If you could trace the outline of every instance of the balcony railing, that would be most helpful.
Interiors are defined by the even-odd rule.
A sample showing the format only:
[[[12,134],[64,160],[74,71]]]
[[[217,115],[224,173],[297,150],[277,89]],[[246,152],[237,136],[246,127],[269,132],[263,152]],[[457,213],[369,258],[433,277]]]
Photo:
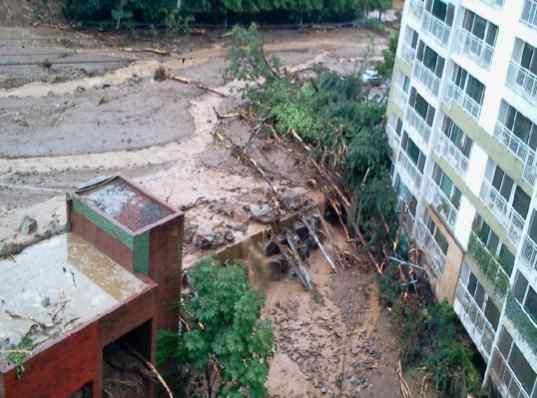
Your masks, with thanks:
[[[468,168],[469,159],[465,156],[461,150],[442,132],[437,132],[437,139],[435,143],[435,151],[443,158],[447,161],[449,165],[457,171],[459,175],[464,176]]]
[[[413,73],[414,77],[418,79],[422,83],[435,95],[438,95],[439,91],[440,83],[440,78],[433,72],[422,63],[417,60],[414,64]]]
[[[511,242],[516,247],[518,247],[521,238],[525,220],[507,201],[499,192],[488,180],[484,180],[481,188],[480,195],[481,198],[507,232],[507,236]]]
[[[451,228],[455,227],[458,211],[455,207],[451,202],[445,193],[438,187],[434,181],[430,180],[428,182],[426,194],[426,200],[440,215],[444,220]]]
[[[467,30],[465,29],[459,29],[456,38],[456,50],[460,53],[466,55],[482,67],[488,67],[491,63],[494,51],[494,48],[483,40],[477,37]]]
[[[416,0],[410,0],[410,8],[414,14],[417,18],[421,18],[424,8],[424,1]]]
[[[429,126],[423,117],[417,113],[413,107],[409,106],[406,113],[406,119],[409,123],[419,134],[426,143],[428,143],[431,132],[431,126]]]
[[[414,239],[414,233],[415,218],[411,213],[409,208],[407,204],[403,198],[398,198],[398,204],[400,224],[408,235],[409,238]]]
[[[420,190],[422,178],[422,174],[417,167],[408,156],[404,150],[400,150],[399,155],[398,162],[407,178],[407,183],[413,191],[414,196],[418,194]]]
[[[517,93],[533,104],[537,99],[537,76],[527,69],[518,64],[511,62],[508,70],[507,85]]]
[[[522,22],[528,25],[532,28],[537,28],[537,1],[533,0],[525,0],[523,11],[521,18]]]
[[[422,24],[422,28],[428,32],[439,42],[444,46],[447,46],[449,42],[449,38],[451,30],[451,27],[444,22],[437,18],[431,13],[428,11],[424,11],[423,14]]]
[[[427,227],[421,219],[416,224],[416,240],[423,251],[428,261],[432,274],[438,277],[443,273],[445,261],[445,256]]]
[[[502,267],[498,258],[491,253],[474,232],[471,232],[468,248],[468,253],[474,260],[485,277],[487,278],[494,289],[494,293],[503,299],[509,287],[509,276]]]
[[[494,137],[503,145],[515,156],[521,161],[524,167],[523,178],[531,185],[533,185],[536,179],[537,173],[536,156],[536,152],[518,137],[501,122],[498,121],[494,130]]]
[[[520,259],[520,263],[529,269],[533,271],[537,271],[537,244],[530,236],[526,235],[523,244]],[[537,274],[534,274],[536,279],[537,279]]]
[[[405,43],[403,43],[401,47],[401,56],[402,58],[408,65],[412,66],[413,63],[416,55],[416,49],[412,48],[409,44]]]
[[[495,385],[501,390],[502,396],[512,398],[530,398],[530,396],[525,390],[501,352],[496,348],[493,355],[491,367],[491,374]]]
[[[486,360],[489,359],[495,335],[495,331],[492,325],[488,320],[482,310],[477,304],[464,285],[459,281],[456,292],[456,299],[454,304],[454,308],[462,323],[478,349]]]
[[[462,89],[455,84],[451,82],[446,86],[445,95],[445,99],[450,102],[455,103],[461,107],[471,116],[476,119],[479,119],[480,114],[481,110],[481,104],[479,103],[462,90]]]

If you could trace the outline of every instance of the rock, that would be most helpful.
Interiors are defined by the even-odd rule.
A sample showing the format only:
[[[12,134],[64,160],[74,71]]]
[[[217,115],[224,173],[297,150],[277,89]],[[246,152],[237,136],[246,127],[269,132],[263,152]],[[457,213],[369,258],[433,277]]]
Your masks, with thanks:
[[[199,227],[197,224],[191,223],[188,219],[185,223],[184,230],[184,241],[189,244],[193,242],[194,237]]]
[[[294,188],[284,191],[280,196],[281,202],[285,209],[294,211],[299,209],[305,205],[306,201],[305,195],[306,191],[301,188]]]
[[[101,97],[98,103],[98,105],[102,105],[110,102],[111,100],[109,96],[107,95],[105,95]]]
[[[295,232],[298,236],[300,240],[305,240],[309,235],[309,231],[305,224],[299,221],[297,221],[296,223],[295,221],[294,228]]]
[[[25,215],[19,227],[19,232],[26,235],[32,234],[36,232],[37,230],[37,221],[33,218],[29,216]]]
[[[251,205],[249,209],[252,217],[254,220],[265,224],[271,224],[275,219],[275,215],[274,211],[270,205],[266,204],[259,205]]]
[[[213,247],[217,237],[211,226],[207,224],[203,224],[198,227],[196,232],[193,238],[193,242],[195,246],[203,250],[207,250]]]

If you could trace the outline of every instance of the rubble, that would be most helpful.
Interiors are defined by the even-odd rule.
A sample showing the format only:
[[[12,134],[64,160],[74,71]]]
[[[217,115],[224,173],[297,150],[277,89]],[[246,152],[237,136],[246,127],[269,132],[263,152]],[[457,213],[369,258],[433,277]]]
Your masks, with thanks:
[[[35,233],[37,230],[37,221],[33,218],[27,215],[25,215],[19,227],[19,232],[25,235],[29,235]]]

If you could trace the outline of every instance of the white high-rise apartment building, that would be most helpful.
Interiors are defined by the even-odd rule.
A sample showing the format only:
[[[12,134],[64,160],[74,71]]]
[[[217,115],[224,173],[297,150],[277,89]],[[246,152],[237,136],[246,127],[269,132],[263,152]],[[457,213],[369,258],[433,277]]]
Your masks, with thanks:
[[[437,297],[450,301],[487,365],[485,383],[491,383],[498,397],[537,398],[537,188],[537,0],[406,0],[388,108],[388,138],[393,151],[393,182],[399,194],[402,224],[424,253],[422,258]]]

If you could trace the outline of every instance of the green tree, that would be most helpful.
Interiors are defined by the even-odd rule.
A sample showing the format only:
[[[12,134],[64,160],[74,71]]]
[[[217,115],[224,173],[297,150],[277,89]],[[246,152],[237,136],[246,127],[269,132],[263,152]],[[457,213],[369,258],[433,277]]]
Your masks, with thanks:
[[[186,299],[182,307],[182,314],[189,326],[183,333],[161,332],[158,341],[157,360],[161,363],[171,360],[192,366],[196,372],[204,377],[207,389],[207,397],[265,397],[267,392],[264,386],[268,375],[268,358],[273,354],[274,350],[271,322],[260,318],[260,312],[264,304],[264,298],[249,285],[242,266],[235,264],[220,266],[213,258],[203,258],[188,272],[189,280],[193,294]]]
[[[398,42],[399,34],[398,32],[396,33],[391,33],[389,41],[388,48],[383,51],[383,61],[377,65],[377,72],[383,77],[387,79],[391,78],[393,71]]]

